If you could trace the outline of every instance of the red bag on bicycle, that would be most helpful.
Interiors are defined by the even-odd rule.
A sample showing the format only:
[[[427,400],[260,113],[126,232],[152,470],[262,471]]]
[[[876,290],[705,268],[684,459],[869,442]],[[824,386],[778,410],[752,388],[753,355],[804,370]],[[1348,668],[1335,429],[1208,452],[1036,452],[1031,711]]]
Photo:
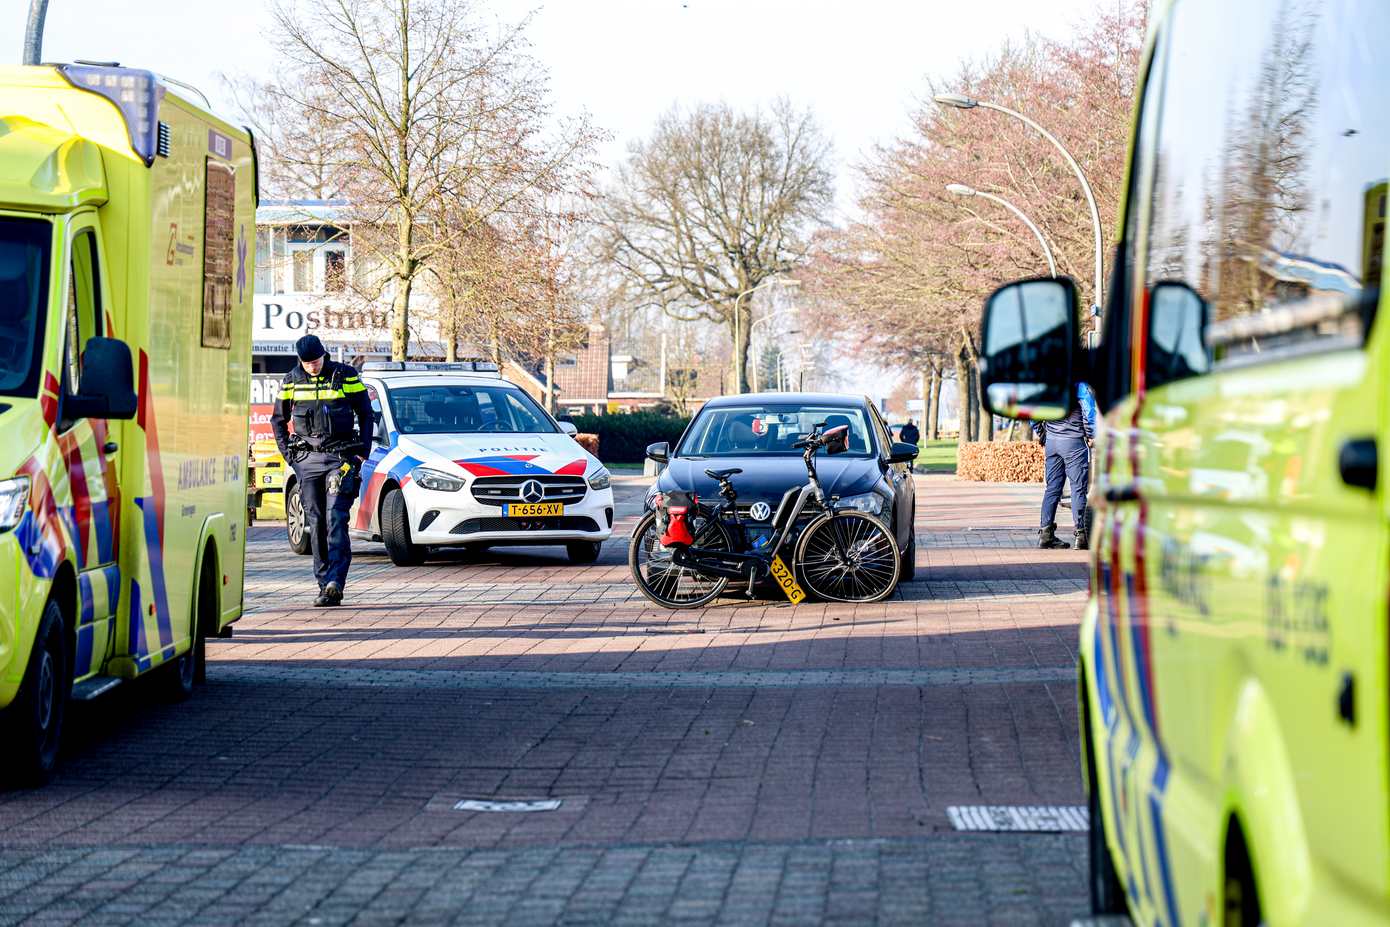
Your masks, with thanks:
[[[689,524],[689,518],[693,514],[697,500],[695,493],[671,492],[658,497],[656,508],[658,520],[663,532],[660,538],[660,544],[666,548],[678,545],[693,546],[694,540]]]

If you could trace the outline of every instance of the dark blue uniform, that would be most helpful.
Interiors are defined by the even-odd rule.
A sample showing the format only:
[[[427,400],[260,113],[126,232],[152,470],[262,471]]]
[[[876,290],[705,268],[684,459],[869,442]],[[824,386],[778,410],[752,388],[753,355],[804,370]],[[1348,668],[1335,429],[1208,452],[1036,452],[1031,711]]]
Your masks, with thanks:
[[[1056,511],[1061,500],[1064,482],[1070,482],[1074,525],[1079,537],[1084,534],[1090,459],[1090,444],[1094,436],[1095,403],[1089,387],[1082,383],[1078,387],[1078,404],[1063,419],[1053,422],[1033,424],[1035,434],[1045,437],[1045,488],[1039,526],[1046,532],[1055,528]]]
[[[270,422],[282,454],[294,468],[314,560],[315,575],[321,591],[332,582],[340,595],[352,560],[347,518],[360,486],[358,465],[366,453],[365,436],[371,435],[372,417],[370,398],[354,367],[326,359],[318,375],[311,375],[299,365],[286,376]],[[296,459],[289,443],[288,423],[293,423],[294,433],[310,450]]]

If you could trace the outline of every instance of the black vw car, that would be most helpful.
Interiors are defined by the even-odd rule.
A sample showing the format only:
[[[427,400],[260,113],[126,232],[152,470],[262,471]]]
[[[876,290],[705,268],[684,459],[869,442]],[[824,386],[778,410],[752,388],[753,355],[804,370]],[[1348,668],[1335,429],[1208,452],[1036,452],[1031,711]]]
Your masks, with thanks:
[[[737,489],[739,513],[755,536],[761,526],[771,536],[773,516],[788,489],[806,484],[807,471],[795,442],[821,424],[826,430],[848,425],[847,451],[833,456],[817,456],[817,471],[826,495],[842,508],[853,508],[879,518],[892,533],[903,556],[899,581],[913,579],[915,555],[915,492],[910,469],[917,447],[893,442],[888,427],[872,402],[866,398],[833,394],[776,392],[725,396],[708,401],[690,423],[674,450],[664,443],[648,448],[648,456],[665,465],[648,496],[648,510],[657,493],[692,492],[708,500],[717,498],[720,486],[705,470],[737,468],[742,471],[730,480]]]

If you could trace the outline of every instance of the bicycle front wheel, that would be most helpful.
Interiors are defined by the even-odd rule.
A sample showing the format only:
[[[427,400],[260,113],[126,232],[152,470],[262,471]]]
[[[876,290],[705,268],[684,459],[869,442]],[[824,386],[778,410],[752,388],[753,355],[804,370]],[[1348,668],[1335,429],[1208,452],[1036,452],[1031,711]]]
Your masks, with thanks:
[[[892,535],[878,520],[862,512],[844,511],[824,514],[807,526],[797,545],[796,562],[804,584],[811,593],[823,600],[860,603],[876,602],[888,596],[896,588],[901,568],[900,552]]]
[[[654,512],[649,512],[639,522],[633,534],[629,550],[629,564],[634,579],[643,595],[661,606],[672,609],[699,608],[719,597],[729,582],[728,577],[711,577],[672,563],[671,551],[660,544],[660,530]],[[732,547],[728,532],[718,519],[706,519],[694,531],[694,546],[706,549],[729,551]]]

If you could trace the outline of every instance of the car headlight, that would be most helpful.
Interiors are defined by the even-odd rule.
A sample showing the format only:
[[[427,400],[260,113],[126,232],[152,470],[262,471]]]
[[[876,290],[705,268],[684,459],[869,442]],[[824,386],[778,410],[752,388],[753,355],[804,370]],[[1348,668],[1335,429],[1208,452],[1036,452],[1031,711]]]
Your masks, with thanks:
[[[30,478],[26,476],[19,476],[8,480],[0,481],[0,533],[14,529],[19,523],[27,509],[30,487]]]
[[[602,467],[589,477],[588,482],[590,487],[595,490],[600,490],[610,487],[611,477],[610,472],[605,468]]]
[[[872,492],[841,498],[838,503],[837,508],[851,509],[867,513],[876,516],[882,514],[885,503],[884,497],[877,493]]]
[[[429,490],[447,492],[453,492],[461,490],[465,486],[465,481],[455,476],[436,470],[425,467],[417,467],[411,471],[411,475],[415,482],[422,487]]]

